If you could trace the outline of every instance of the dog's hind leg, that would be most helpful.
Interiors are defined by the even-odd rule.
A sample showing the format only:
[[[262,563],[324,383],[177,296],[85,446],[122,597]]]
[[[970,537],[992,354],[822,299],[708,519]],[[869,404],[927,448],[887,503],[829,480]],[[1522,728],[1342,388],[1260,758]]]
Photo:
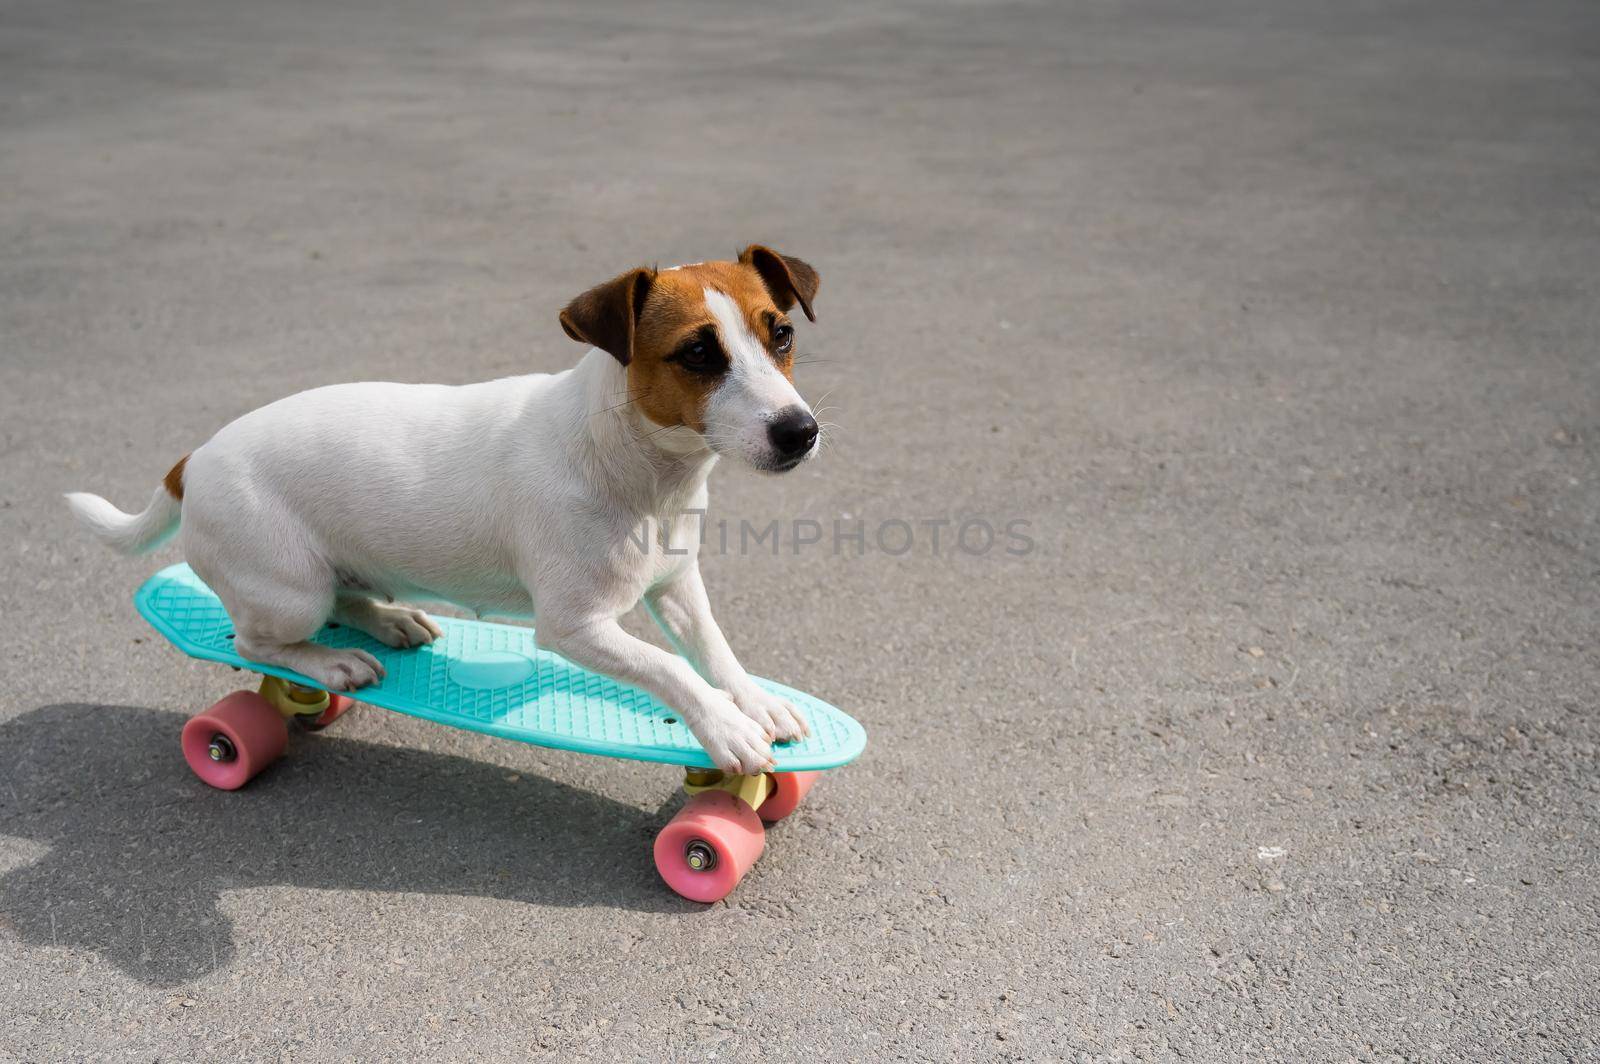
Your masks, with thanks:
[[[248,661],[274,665],[302,674],[329,690],[350,691],[381,680],[386,672],[374,655],[358,649],[334,649],[309,642],[334,610],[334,573],[308,555],[297,559],[303,565],[277,565],[269,572],[238,573],[196,563],[195,551],[189,551],[191,564],[222,601],[235,627],[235,650]]]
[[[341,590],[337,595],[333,609],[332,619],[370,635],[389,646],[402,649],[429,644],[443,635],[442,629],[423,610],[406,606],[379,602],[366,594]]]
[[[186,561],[222,602],[235,628],[234,649],[246,660],[281,667],[302,674],[328,690],[351,690],[382,680],[385,670],[373,655],[357,649],[334,649],[309,642],[332,614],[339,578],[313,532],[281,498],[253,483],[250,464],[241,456],[216,451],[211,442],[194,451],[185,469],[185,498],[180,536]]]
[[[349,691],[380,681],[386,673],[380,662],[368,652],[357,649],[336,649],[309,642],[328,617],[332,604],[331,589],[327,597],[288,593],[282,590],[274,594],[271,607],[266,609],[255,603],[231,604],[223,598],[236,629],[235,649],[247,660],[280,666],[307,676],[329,690]]]

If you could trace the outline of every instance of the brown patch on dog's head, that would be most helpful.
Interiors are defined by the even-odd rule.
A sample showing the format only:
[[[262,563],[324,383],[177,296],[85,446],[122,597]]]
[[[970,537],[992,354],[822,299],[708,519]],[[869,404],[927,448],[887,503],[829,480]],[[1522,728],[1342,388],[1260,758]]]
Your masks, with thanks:
[[[706,301],[706,289],[722,293],[734,303],[752,334],[785,376],[791,375],[793,331],[785,313],[798,301],[810,320],[815,320],[810,304],[819,283],[815,270],[800,260],[788,258],[759,245],[751,245],[737,261],[706,262],[665,270],[641,269],[630,271],[575,298],[560,315],[562,326],[571,338],[605,349],[626,367],[628,394],[652,422],[665,427],[686,426],[698,433],[705,432],[705,406],[731,369],[731,357]]]

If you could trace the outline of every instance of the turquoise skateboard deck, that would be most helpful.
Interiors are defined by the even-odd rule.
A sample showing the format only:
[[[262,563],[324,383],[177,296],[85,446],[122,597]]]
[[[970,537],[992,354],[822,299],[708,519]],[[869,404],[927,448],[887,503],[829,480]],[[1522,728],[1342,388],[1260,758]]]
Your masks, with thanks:
[[[313,641],[334,648],[358,648],[373,654],[388,671],[385,680],[348,694],[354,700],[448,725],[541,746],[618,758],[711,769],[711,761],[677,714],[647,693],[586,670],[536,645],[533,628],[436,616],[444,635],[428,646],[395,650],[352,628],[328,624]],[[234,628],[220,600],[185,563],[157,572],[136,591],[135,607],[156,630],[187,655],[245,669],[322,691],[321,684],[288,670],[248,661],[233,650]],[[829,769],[847,764],[862,752],[867,738],[860,724],[844,712],[816,698],[774,682],[757,679],[767,689],[790,700],[807,716],[812,734],[803,741],[772,747],[777,773]]]

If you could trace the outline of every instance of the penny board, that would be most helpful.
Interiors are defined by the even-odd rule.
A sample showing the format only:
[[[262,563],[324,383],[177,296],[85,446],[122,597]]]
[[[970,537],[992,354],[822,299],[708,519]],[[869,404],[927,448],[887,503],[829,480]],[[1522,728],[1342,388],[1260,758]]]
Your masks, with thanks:
[[[436,616],[444,635],[425,647],[394,649],[351,627],[328,624],[312,640],[333,648],[358,648],[373,654],[388,671],[385,680],[349,694],[358,701],[452,726],[542,746],[618,758],[712,768],[711,761],[677,713],[643,691],[581,668],[536,644],[533,628]],[[135,592],[135,607],[156,630],[187,655],[277,677],[320,689],[321,685],[292,671],[245,660],[233,650],[234,628],[220,600],[185,563],[156,572]],[[757,677],[762,687],[791,701],[806,715],[813,733],[803,741],[773,746],[776,772],[818,770],[842,766],[860,755],[867,741],[863,727],[846,713],[803,692]]]

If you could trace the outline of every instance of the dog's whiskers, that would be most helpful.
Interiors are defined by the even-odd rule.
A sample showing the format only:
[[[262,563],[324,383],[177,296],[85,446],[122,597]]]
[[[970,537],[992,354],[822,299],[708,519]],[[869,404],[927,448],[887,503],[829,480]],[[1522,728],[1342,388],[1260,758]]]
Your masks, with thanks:
[[[649,395],[650,391],[648,389],[620,403],[603,408],[590,415],[591,417],[617,410],[630,405],[641,400]],[[628,394],[624,391],[612,394]]]

